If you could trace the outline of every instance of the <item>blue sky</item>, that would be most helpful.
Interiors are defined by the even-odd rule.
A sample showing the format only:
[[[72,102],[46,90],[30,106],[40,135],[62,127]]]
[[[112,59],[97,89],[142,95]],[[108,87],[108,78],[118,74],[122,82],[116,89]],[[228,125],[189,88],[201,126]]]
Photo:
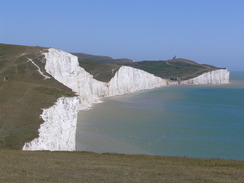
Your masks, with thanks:
[[[29,45],[35,45],[59,48],[71,52],[80,52],[101,55],[111,56],[115,58],[130,58],[136,61],[141,60],[166,60],[175,56],[190,59],[201,63],[205,63],[228,68],[231,70],[244,70],[244,0],[65,0],[43,0],[39,1],[35,0],[1,0],[0,13],[0,42],[3,43]]]

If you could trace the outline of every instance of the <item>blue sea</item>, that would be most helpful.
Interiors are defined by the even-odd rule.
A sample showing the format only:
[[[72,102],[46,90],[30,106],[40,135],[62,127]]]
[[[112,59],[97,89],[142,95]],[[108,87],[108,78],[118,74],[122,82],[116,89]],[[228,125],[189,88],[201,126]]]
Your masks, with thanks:
[[[232,72],[230,84],[225,85],[205,86],[169,86],[126,95],[103,99],[103,103],[95,104],[92,109],[87,111],[83,111],[79,112],[76,141],[77,141],[76,148],[79,151],[90,151],[102,153],[108,152],[113,153],[141,154],[202,158],[213,158],[239,160],[244,160],[244,72]]]

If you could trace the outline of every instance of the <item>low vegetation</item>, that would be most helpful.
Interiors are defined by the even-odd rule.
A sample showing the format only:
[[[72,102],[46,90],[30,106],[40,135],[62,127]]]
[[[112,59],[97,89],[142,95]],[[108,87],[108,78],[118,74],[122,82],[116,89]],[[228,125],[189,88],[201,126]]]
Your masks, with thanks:
[[[42,119],[38,116],[42,113],[42,109],[52,106],[57,99],[62,96],[74,96],[74,94],[71,90],[55,80],[53,78],[45,80],[43,76],[38,71],[37,65],[45,75],[49,75],[44,71],[45,59],[42,52],[46,52],[47,48],[41,47],[22,46],[14,45],[0,44],[0,129],[0,148],[9,148],[20,149],[24,143],[29,141],[37,137],[40,124],[43,123]],[[157,76],[168,79],[178,77],[182,79],[182,80],[194,77],[201,74],[201,73],[217,69],[216,67],[205,65],[201,65],[191,61],[183,59],[174,59],[167,61],[154,61],[132,62],[128,59],[113,59],[110,57],[96,56],[85,54],[75,54],[84,59],[79,59],[79,64],[96,79],[105,82],[109,82],[122,65],[125,65],[144,70]],[[32,59],[36,66],[28,59]]]
[[[108,183],[112,182],[117,183],[174,183],[178,182],[183,183],[243,183],[244,177],[244,162],[238,161],[233,161],[210,159],[198,159],[184,158],[166,157],[135,155],[103,154],[88,153],[86,152],[31,152],[11,151],[1,150],[0,153],[0,183],[17,183],[21,182],[30,183],[34,182],[37,183],[51,183],[55,182],[64,183],[78,182],[101,183]]]
[[[133,62],[133,60],[124,58],[118,59],[114,59],[108,56],[99,56],[87,54],[81,53],[73,53],[71,54],[76,55],[79,59],[84,60],[98,62],[104,63],[117,64],[123,64]]]
[[[178,78],[181,80],[185,80],[193,78],[198,76],[206,72],[212,71],[217,69],[219,69],[213,66],[203,64],[199,64],[193,61],[185,59],[179,58],[174,58],[170,60],[164,61],[161,60],[157,61],[143,61],[137,62],[127,61],[124,58],[122,62],[120,59],[113,59],[110,57],[89,55],[81,53],[72,53],[79,57],[80,66],[84,68],[88,72],[93,75],[95,79],[102,81],[107,82],[114,76],[115,71],[117,71],[120,66],[128,66],[139,69],[143,70],[161,78],[166,79]]]
[[[52,106],[59,97],[64,96],[74,96],[72,91],[55,80],[51,79],[44,80],[44,77],[37,71],[37,67],[27,59],[30,58],[35,62],[46,75],[49,75],[45,72],[44,67],[45,61],[43,55],[39,52],[45,51],[47,48],[39,47],[33,47],[12,45],[0,44],[0,149],[20,149],[23,147],[24,143],[32,140],[38,136],[38,129],[43,122],[39,115],[42,113],[42,108],[46,108]]]
[[[176,78],[180,78],[181,80],[185,80],[193,78],[198,76],[206,72],[212,71],[217,69],[216,67],[212,66],[199,64],[195,62],[189,60],[183,59],[177,58],[179,59],[174,59],[166,61],[147,61],[137,62],[125,64],[125,65],[140,69],[148,72],[154,74],[154,75],[165,79]]]
[[[120,65],[106,63],[90,61],[83,60],[79,59],[79,63],[80,67],[84,68],[86,71],[87,72],[94,76],[92,77],[100,81],[107,82],[109,82],[113,77],[118,70],[119,70],[120,66]]]
[[[30,183],[50,183],[57,182],[61,183],[82,182],[96,183],[99,182],[118,182],[158,183],[156,182],[173,183],[177,182],[186,183],[199,183],[203,182],[228,183],[243,183],[244,177],[244,161],[233,161],[210,159],[199,159],[167,157],[136,155],[102,154],[83,152],[30,152],[15,150],[13,149],[21,149],[25,142],[27,142],[37,137],[40,124],[44,121],[39,117],[42,112],[42,108],[50,107],[60,96],[74,96],[74,94],[70,89],[53,79],[44,80],[44,77],[37,71],[37,67],[27,59],[32,59],[38,66],[45,75],[49,75],[44,70],[45,60],[43,56],[40,52],[46,51],[46,48],[40,47],[34,47],[0,44],[0,155],[0,183],[17,183],[21,182]],[[79,62],[81,67],[92,74],[94,78],[103,81],[109,81],[121,66],[121,64],[130,66],[144,70],[163,78],[178,77],[186,79],[200,74],[207,71],[216,69],[215,67],[206,65],[200,65],[190,61],[179,59],[164,62],[162,61],[151,62],[121,63],[114,64],[90,61],[80,59]]]

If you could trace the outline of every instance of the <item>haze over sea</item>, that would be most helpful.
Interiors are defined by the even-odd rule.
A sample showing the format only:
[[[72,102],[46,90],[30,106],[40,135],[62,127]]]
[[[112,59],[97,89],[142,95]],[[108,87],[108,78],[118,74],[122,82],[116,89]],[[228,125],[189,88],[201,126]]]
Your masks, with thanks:
[[[238,160],[244,160],[244,72],[231,72],[231,83],[227,85],[203,86],[172,86],[125,95],[116,97],[106,98],[103,103],[97,104],[90,110],[86,111],[80,111],[77,129],[77,150],[100,152],[110,152],[132,154],[144,154],[170,156],[231,159]]]

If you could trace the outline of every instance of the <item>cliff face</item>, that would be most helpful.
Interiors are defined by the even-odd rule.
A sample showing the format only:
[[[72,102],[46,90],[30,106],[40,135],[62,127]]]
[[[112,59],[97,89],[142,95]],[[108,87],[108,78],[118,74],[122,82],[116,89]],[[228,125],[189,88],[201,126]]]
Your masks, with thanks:
[[[122,66],[115,74],[115,75],[108,83],[99,81],[93,78],[93,76],[80,67],[79,68],[78,58],[71,54],[55,49],[51,48],[44,54],[46,59],[45,70],[48,73],[57,80],[73,90],[78,96],[73,98],[63,97],[59,98],[53,106],[47,109],[43,109],[41,116],[44,121],[39,130],[39,137],[30,142],[26,143],[23,148],[23,150],[54,150],[52,151],[63,150],[71,151],[75,150],[75,140],[77,117],[78,110],[89,109],[92,103],[99,102],[99,99],[103,97],[119,95],[146,89],[150,89],[162,86],[167,85],[167,81],[154,75],[141,70],[126,66]],[[206,73],[205,73],[195,78],[181,82],[181,84],[224,84],[229,82],[229,71],[224,69],[220,69]]]
[[[155,77],[154,75],[141,70],[130,67],[124,66],[122,66],[116,73],[114,77],[110,80],[108,90],[109,96],[119,95],[127,93],[129,93],[146,89],[151,89],[153,88],[162,86],[167,85],[166,81],[158,77]]]
[[[54,105],[46,109],[43,109],[43,114],[42,112],[41,117],[45,122],[40,126],[39,133],[39,137],[34,139],[33,141],[24,144],[23,150],[63,150],[70,151],[75,150],[75,137],[77,118],[78,107],[79,101],[78,97],[60,97]]]
[[[115,74],[115,75],[108,83],[99,81],[93,78],[94,77],[83,69],[84,68],[79,67],[78,58],[71,54],[55,49],[51,48],[48,53],[43,53],[45,54],[46,62],[45,68],[47,72],[51,75],[57,80],[65,85],[70,88],[79,95],[80,99],[82,105],[87,104],[98,101],[102,97],[118,95],[129,93],[145,89],[150,89],[161,86],[166,85],[166,81],[164,79],[160,78],[141,70],[132,68],[133,67],[122,66]]]
[[[41,116],[44,121],[39,130],[39,137],[30,142],[26,143],[23,148],[23,150],[54,150],[52,151],[63,150],[71,151],[75,150],[75,140],[77,117],[78,110],[88,109],[94,103],[99,102],[99,99],[103,97],[119,95],[146,89],[150,89],[162,86],[167,85],[167,81],[154,75],[141,70],[126,66],[122,66],[115,74],[115,75],[108,83],[99,81],[93,78],[93,76],[80,67],[79,68],[78,58],[71,54],[56,49],[50,48],[47,53],[44,53],[46,59],[45,70],[48,73],[57,80],[73,90],[78,96],[70,98],[64,97],[59,98],[53,106],[47,109],[43,109]],[[205,73],[195,78],[181,82],[181,84],[224,84],[229,82],[229,71],[224,69],[220,69],[206,73]]]
[[[106,83],[95,80],[92,75],[85,71],[83,68],[79,67],[79,65],[77,57],[63,51],[51,48],[48,53],[44,53],[45,55],[46,61],[45,70],[58,81],[62,83],[66,86],[70,88],[79,96],[80,100],[82,106],[89,105],[89,103],[97,101],[100,96],[104,96],[107,95],[106,84]]]
[[[183,84],[194,85],[211,84],[225,84],[229,83],[229,79],[230,73],[227,69],[219,69],[217,70],[205,73],[199,76],[188,80],[182,81],[179,83]]]
[[[78,58],[68,53],[56,49],[50,48],[47,53],[44,53],[46,59],[45,70],[48,73],[57,80],[73,90],[79,97],[68,98],[62,97],[58,99],[55,105],[47,109],[44,109],[41,116],[44,121],[39,130],[39,137],[30,142],[26,143],[23,148],[23,150],[49,150],[53,151],[62,150],[66,150],[70,151],[75,150],[75,136],[78,110],[88,109],[91,105],[93,103],[99,102],[99,99],[103,97],[119,95],[133,92],[145,89],[151,89],[157,87],[166,85],[166,81],[160,78],[141,70],[123,66],[119,69],[113,78],[108,83],[95,80],[92,75],[85,71],[83,68],[79,67]]]

